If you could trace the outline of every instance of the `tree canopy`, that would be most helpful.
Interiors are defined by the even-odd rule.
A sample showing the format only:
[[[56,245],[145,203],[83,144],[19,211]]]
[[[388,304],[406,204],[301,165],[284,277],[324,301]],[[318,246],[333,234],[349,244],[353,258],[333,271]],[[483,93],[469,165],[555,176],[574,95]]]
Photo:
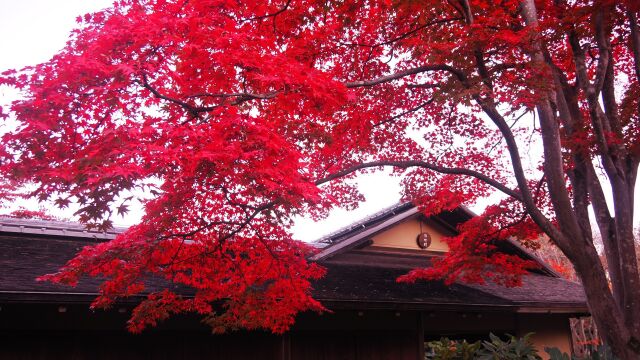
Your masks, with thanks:
[[[438,279],[482,282],[489,279],[514,287],[532,264],[514,256],[497,254],[492,241],[514,237],[531,246],[545,233],[571,261],[585,287],[591,310],[606,341],[625,359],[640,352],[640,288],[633,233],[633,197],[640,153],[640,37],[637,20],[640,5],[634,1],[433,0],[411,1],[334,1],[120,0],[107,10],[83,16],[66,47],[46,63],[1,74],[0,83],[20,89],[23,96],[0,114],[17,120],[16,129],[3,134],[0,149],[0,190],[5,201],[20,196],[52,201],[62,208],[77,203],[79,220],[104,230],[114,212],[125,213],[133,195],[147,194],[143,220],[113,241],[85,248],[59,272],[44,279],[73,284],[86,275],[105,278],[95,306],[109,306],[116,298],[144,292],[144,279],[161,277],[168,283],[165,290],[152,294],[135,309],[129,327],[136,332],[174,313],[198,312],[218,331],[240,327],[286,331],[299,311],[324,309],[310,294],[310,282],[323,274],[322,268],[306,259],[314,249],[291,236],[291,218],[302,213],[321,219],[333,207],[355,208],[362,199],[351,180],[357,173],[391,166],[403,179],[405,199],[416,202],[427,216],[500,192],[503,199],[460,228],[460,234],[448,240],[451,251],[433,267],[412,271],[401,280]],[[609,267],[609,278],[598,257],[587,207],[592,205]],[[170,283],[194,289],[194,297],[178,297]],[[610,186],[613,200],[607,203],[605,188]]]

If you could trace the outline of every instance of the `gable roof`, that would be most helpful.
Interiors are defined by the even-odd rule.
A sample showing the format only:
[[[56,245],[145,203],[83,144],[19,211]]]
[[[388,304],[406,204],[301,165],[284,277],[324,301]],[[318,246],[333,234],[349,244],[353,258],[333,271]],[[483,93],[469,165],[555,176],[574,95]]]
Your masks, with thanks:
[[[347,236],[351,233],[357,231],[362,228],[378,223],[389,217],[412,207],[410,203],[397,203],[382,209],[372,214],[366,216],[326,235],[314,241],[315,244],[319,247],[325,247],[339,241]]]
[[[557,278],[533,274],[525,278],[521,288],[504,288],[495,284],[475,285],[457,283],[448,286],[439,281],[423,281],[412,284],[398,283],[396,279],[414,267],[415,263],[398,264],[394,262],[386,264],[382,261],[357,264],[339,261],[339,256],[321,264],[327,269],[327,275],[313,283],[313,296],[331,309],[347,308],[488,311],[503,311],[518,312],[541,311],[563,313],[587,313],[583,292],[580,285]],[[83,278],[75,288],[36,280],[39,276],[56,271],[78,252],[83,246],[96,243],[94,239],[70,238],[0,233],[0,302],[21,303],[29,302],[42,303],[60,302],[65,303],[72,302],[89,303],[98,293],[99,279]],[[150,292],[167,287],[177,292],[189,296],[189,289],[166,283],[153,282],[148,288]],[[139,297],[127,301],[138,301]]]
[[[369,237],[386,229],[393,225],[398,223],[419,213],[419,210],[414,206],[407,206],[408,204],[401,204],[384,210],[362,220],[354,223],[315,242],[323,242],[328,244],[310,259],[317,261],[324,260],[340,252],[354,247],[365,242]]]
[[[420,210],[411,203],[399,203],[353,223],[316,241],[316,244],[327,244],[311,258],[315,261],[326,261],[332,257],[365,244],[371,237],[409,218],[420,216]],[[460,206],[452,211],[446,211],[428,218],[457,234],[458,225],[476,216],[474,212],[464,206]],[[558,273],[542,260],[513,239],[509,239],[500,243],[503,251],[514,253],[528,260],[532,260],[540,265],[543,272],[550,276],[561,277]]]

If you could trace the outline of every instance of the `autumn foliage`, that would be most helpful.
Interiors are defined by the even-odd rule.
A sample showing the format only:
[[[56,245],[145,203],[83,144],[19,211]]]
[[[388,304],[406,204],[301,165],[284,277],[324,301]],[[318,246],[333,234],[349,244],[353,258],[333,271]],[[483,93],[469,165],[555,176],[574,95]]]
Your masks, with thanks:
[[[391,166],[403,178],[405,198],[418,204],[428,216],[500,192],[504,197],[449,241],[452,251],[433,268],[413,271],[406,280],[432,279],[483,281],[488,278],[515,286],[531,264],[514,256],[496,255],[492,242],[514,237],[532,246],[543,232],[568,256],[583,281],[591,305],[603,303],[604,309],[592,309],[599,325],[622,339],[613,348],[640,350],[640,311],[624,312],[637,304],[637,269],[620,266],[631,261],[624,248],[634,241],[629,218],[640,153],[638,4],[634,1],[430,1],[330,1],[121,0],[107,10],[81,17],[68,45],[46,63],[1,75],[0,83],[21,90],[24,96],[1,114],[16,127],[3,135],[0,150],[1,193],[4,197],[23,196],[51,201],[60,207],[77,206],[81,222],[103,229],[110,226],[112,212],[125,213],[132,197],[143,197],[146,214],[141,223],[111,242],[85,248],[59,272],[45,279],[72,284],[84,275],[105,277],[96,306],[107,306],[119,297],[153,291],[134,313],[130,327],[135,331],[175,313],[198,311],[218,330],[240,327],[285,331],[299,311],[323,309],[310,295],[310,282],[322,275],[322,268],[305,260],[313,249],[290,236],[291,217],[302,213],[319,219],[335,206],[353,208],[362,200],[351,180],[357,173]],[[594,244],[586,209],[592,203],[608,251],[619,259],[614,288],[609,290]],[[609,214],[598,178],[603,172],[611,182],[617,211]],[[188,288],[194,296],[185,298],[176,295],[175,286]],[[160,279],[159,289],[145,285]]]

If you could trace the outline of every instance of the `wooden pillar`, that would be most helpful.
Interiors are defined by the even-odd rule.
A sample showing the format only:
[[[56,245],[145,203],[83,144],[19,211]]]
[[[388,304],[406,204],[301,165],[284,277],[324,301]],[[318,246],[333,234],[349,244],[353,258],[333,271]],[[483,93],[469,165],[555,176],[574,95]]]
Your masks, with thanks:
[[[291,360],[291,340],[290,333],[288,332],[280,336],[280,354],[279,358],[282,360]]]
[[[421,360],[425,358],[424,335],[424,312],[418,311],[416,316],[417,326],[417,335],[418,339],[417,350],[417,359]]]

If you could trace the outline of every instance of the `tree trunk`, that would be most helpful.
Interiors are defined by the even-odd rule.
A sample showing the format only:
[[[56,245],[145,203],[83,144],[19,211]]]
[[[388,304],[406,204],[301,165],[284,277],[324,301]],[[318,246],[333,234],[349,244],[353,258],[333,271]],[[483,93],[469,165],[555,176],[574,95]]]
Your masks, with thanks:
[[[599,332],[605,343],[609,345],[617,356],[622,360],[637,360],[640,356],[640,349],[637,337],[625,323],[625,319],[628,314],[620,310],[607,285],[607,281],[604,271],[601,266],[594,266],[597,258],[597,254],[589,254],[585,253],[578,257],[574,263],[579,277],[584,287],[587,299],[588,305]]]
[[[544,151],[544,167],[550,198],[557,221],[561,226],[558,233],[547,233],[573,264],[584,287],[589,307],[601,335],[617,356],[624,360],[637,360],[640,356],[640,292],[637,260],[634,246],[632,214],[636,166],[624,147],[609,141],[607,135],[620,130],[617,121],[617,108],[613,88],[613,72],[609,39],[608,8],[594,8],[594,24],[599,50],[598,68],[593,84],[587,72],[580,43],[576,36],[569,36],[574,54],[579,87],[586,94],[590,120],[596,138],[597,152],[611,183],[613,195],[614,217],[609,214],[605,200],[597,198],[602,194],[600,185],[594,177],[590,158],[582,158],[577,152],[573,158],[576,163],[574,168],[566,170],[562,154],[559,127],[561,121],[570,132],[575,119],[571,120],[572,113],[568,107],[581,108],[575,98],[564,98],[566,92],[549,56],[545,57],[544,46],[539,38],[534,38],[530,55],[532,67],[542,72],[551,74],[556,87],[538,95],[540,99],[536,106],[539,117]],[[614,253],[619,255],[612,264],[614,279],[613,293],[609,286],[609,282],[593,242],[587,210],[589,196],[599,204],[594,204],[601,230],[607,230],[602,236],[609,259]],[[538,18],[535,1],[525,0],[521,4],[521,12],[526,24],[534,29],[538,28]],[[573,193],[568,193],[564,173],[568,174],[573,186]],[[604,110],[600,102],[601,94],[604,98]],[[533,206],[526,204],[530,214]]]

